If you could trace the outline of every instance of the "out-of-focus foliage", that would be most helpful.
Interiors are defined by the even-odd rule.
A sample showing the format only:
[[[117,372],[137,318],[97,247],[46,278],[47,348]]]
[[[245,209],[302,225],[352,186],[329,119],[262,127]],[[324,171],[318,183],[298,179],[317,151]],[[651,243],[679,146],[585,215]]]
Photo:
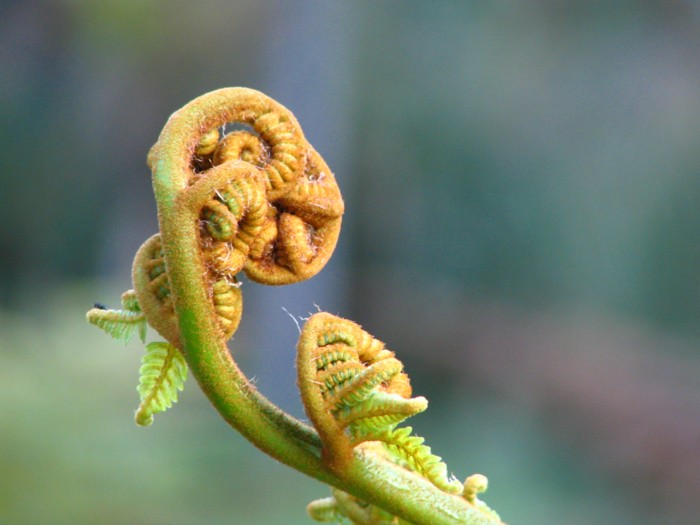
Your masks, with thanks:
[[[357,186],[363,213],[358,226],[358,273],[399,266],[410,275],[427,280],[438,277],[467,292],[543,304],[589,304],[697,333],[700,315],[700,256],[693,240],[700,235],[697,217],[700,121],[700,73],[697,54],[690,52],[700,44],[698,5],[693,2],[652,2],[635,8],[633,3],[545,2],[512,3],[508,5],[443,3],[396,11],[391,4],[375,11],[364,29],[360,69],[364,74],[359,98],[364,108],[358,134],[360,147],[356,173],[375,173]],[[400,209],[384,204],[388,194]]]

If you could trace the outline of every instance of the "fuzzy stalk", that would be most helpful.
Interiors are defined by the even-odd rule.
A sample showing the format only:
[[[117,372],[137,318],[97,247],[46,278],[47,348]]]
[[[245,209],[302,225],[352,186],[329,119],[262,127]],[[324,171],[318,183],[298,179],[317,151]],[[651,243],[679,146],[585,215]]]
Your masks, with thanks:
[[[320,439],[315,431],[284,412],[265,398],[245,376],[234,361],[220,335],[204,278],[206,269],[199,246],[200,242],[198,230],[199,210],[192,207],[187,195],[187,179],[190,157],[202,135],[229,120],[234,111],[240,111],[236,101],[241,88],[229,88],[216,91],[195,100],[171,116],[149,156],[166,265],[180,333],[181,349],[191,372],[214,407],[227,422],[263,452],[300,471],[390,512],[414,524],[453,525],[494,525],[501,523],[486,516],[464,498],[445,493],[426,480],[373,454],[365,453],[361,447],[355,448],[353,461],[342,471],[334,471],[322,460]],[[246,90],[248,96],[254,98],[258,92]]]

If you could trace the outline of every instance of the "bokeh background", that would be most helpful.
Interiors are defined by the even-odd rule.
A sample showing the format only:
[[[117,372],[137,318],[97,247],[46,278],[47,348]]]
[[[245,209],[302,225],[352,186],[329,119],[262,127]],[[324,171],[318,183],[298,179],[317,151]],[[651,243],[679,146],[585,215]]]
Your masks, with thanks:
[[[96,300],[115,307],[121,291],[130,287],[130,260],[141,242],[158,228],[145,156],[169,114],[199,94],[219,87],[240,85],[260,89],[295,111],[307,137],[334,170],[347,202],[345,227],[334,259],[314,281],[275,290],[244,282],[246,305],[241,329],[229,346],[263,392],[298,417],[304,417],[294,386],[295,317],[321,308],[353,318],[399,353],[419,394],[430,398],[431,408],[411,423],[460,479],[476,471],[488,474],[491,486],[484,498],[510,523],[519,525],[617,523],[696,525],[700,514],[700,114],[700,5],[696,0],[468,2],[155,1],[23,0],[0,3],[0,524],[305,524],[307,501],[328,495],[326,487],[264,457],[222,423],[190,380],[177,406],[144,430],[132,423],[141,345],[135,341],[124,348],[84,322],[84,313]]]

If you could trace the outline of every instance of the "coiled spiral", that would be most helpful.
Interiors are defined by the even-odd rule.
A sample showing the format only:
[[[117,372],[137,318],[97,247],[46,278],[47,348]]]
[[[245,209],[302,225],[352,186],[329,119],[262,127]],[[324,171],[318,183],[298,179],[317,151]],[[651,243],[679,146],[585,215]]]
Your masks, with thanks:
[[[196,118],[195,132],[183,139],[183,151],[173,151],[159,142],[149,152],[148,163],[155,172],[160,161],[167,156],[178,158],[184,182],[180,197],[183,205],[194,211],[198,218],[199,253],[190,255],[201,259],[203,276],[211,299],[212,312],[218,317],[222,338],[229,339],[240,322],[242,299],[236,275],[243,270],[252,281],[272,285],[290,284],[310,278],[320,271],[329,259],[337,243],[344,206],[335,178],[323,159],[307,142],[297,121],[290,111],[262,93],[244,88],[230,88],[213,92],[196,99],[170,118],[176,118],[183,112],[191,112]],[[173,344],[179,347],[179,334],[173,302],[177,300],[169,287],[166,262],[159,235],[147,240],[136,255],[133,270],[134,286],[142,308],[150,325]],[[245,127],[226,134],[219,131],[231,124]]]

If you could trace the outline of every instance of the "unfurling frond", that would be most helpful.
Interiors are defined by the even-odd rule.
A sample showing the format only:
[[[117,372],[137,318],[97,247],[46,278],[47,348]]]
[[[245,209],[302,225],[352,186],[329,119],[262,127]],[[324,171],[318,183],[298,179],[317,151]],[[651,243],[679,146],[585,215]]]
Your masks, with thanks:
[[[388,456],[395,462],[427,479],[446,492],[458,494],[463,490],[461,482],[448,478],[446,465],[423,442],[423,438],[412,436],[410,427],[395,429],[401,421],[426,409],[427,401],[421,397],[411,398],[410,384],[399,360],[377,340],[353,322],[320,312],[309,319],[301,333],[298,362],[299,380],[306,411],[317,428],[326,448],[329,461],[342,462],[353,447],[365,441],[379,441],[385,444]]]
[[[447,468],[441,457],[432,454],[430,447],[423,444],[424,438],[417,436],[411,435],[412,427],[403,427],[392,431],[388,430],[374,437],[377,441],[382,441],[396,462],[402,464],[407,468],[418,473],[446,492],[460,494],[463,490],[463,484],[448,475]]]
[[[306,412],[318,431],[324,446],[324,454],[328,462],[337,468],[351,460],[353,447],[364,441],[377,440],[377,436],[392,430],[401,421],[424,410],[428,403],[423,397],[412,398],[409,377],[402,371],[403,365],[384,345],[354,323],[325,313],[318,313],[307,321],[301,333],[298,348],[297,366],[301,393]]]
[[[145,342],[147,324],[145,316],[141,310],[135,297],[133,290],[129,290],[122,295],[122,304],[125,309],[114,310],[108,309],[98,306],[89,310],[86,316],[87,321],[101,329],[116,339],[124,343],[128,343],[137,331],[141,340]]]
[[[141,398],[141,403],[136,411],[135,418],[137,424],[144,427],[153,423],[153,414],[164,411],[177,401],[177,391],[182,391],[184,382],[187,376],[187,365],[180,352],[171,344],[164,342],[152,342],[147,345],[140,370],[140,381],[137,389]]]

